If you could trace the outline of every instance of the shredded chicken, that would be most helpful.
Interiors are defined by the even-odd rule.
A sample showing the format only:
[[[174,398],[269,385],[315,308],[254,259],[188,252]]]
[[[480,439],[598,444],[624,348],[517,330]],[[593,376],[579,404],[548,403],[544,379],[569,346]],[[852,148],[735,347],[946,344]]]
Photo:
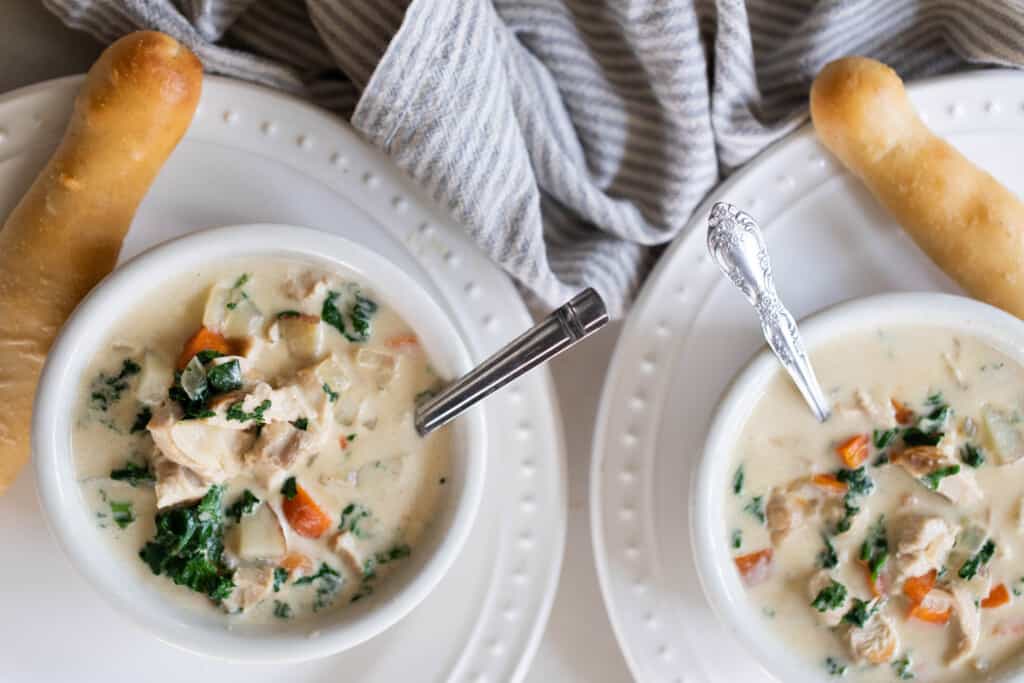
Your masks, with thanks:
[[[263,427],[252,449],[245,458],[245,463],[263,475],[264,480],[268,481],[276,474],[291,467],[301,457],[311,455],[319,450],[323,445],[326,432],[310,422],[305,430],[299,429],[289,422],[273,422]]]
[[[157,408],[147,427],[157,447],[165,458],[193,471],[197,475],[210,483],[220,483],[234,476],[240,471],[243,454],[248,451],[254,438],[251,434],[233,429],[226,429],[205,420],[182,420],[182,410],[174,403],[166,402]]]
[[[230,613],[243,611],[259,603],[269,595],[273,587],[273,567],[241,567],[234,572],[233,579],[236,587],[229,597],[222,601],[223,608]]]
[[[192,471],[162,456],[156,456],[153,461],[153,465],[155,476],[155,490],[157,507],[161,509],[181,503],[190,503],[201,499],[209,487],[209,482],[205,482]]]
[[[355,537],[351,532],[346,530],[336,534],[331,540],[331,548],[344,561],[351,571],[359,575],[363,573],[365,561],[363,555],[357,547],[357,542]]]
[[[326,277],[314,275],[308,272],[304,272],[299,275],[288,278],[281,286],[282,293],[291,298],[301,302],[311,304],[319,302],[325,296],[328,286]]]
[[[891,462],[900,466],[909,474],[920,481],[928,475],[938,470],[953,466],[959,466],[959,470],[956,474],[943,477],[938,482],[938,487],[934,491],[959,506],[970,506],[979,502],[983,495],[973,472],[954,459],[947,451],[935,446],[914,446],[892,454]]]
[[[951,586],[951,592],[953,599],[953,619],[957,629],[952,646],[947,656],[947,664],[952,665],[959,664],[974,653],[980,638],[980,608],[976,605],[974,595],[967,587],[956,583]]]
[[[859,627],[851,625],[843,632],[843,637],[851,658],[856,662],[877,665],[891,661],[899,647],[899,638],[894,624],[891,618],[880,614],[875,614],[869,618],[863,627]]]
[[[790,532],[800,528],[810,519],[819,513],[830,508],[828,502],[841,500],[842,493],[825,489],[814,485],[810,477],[802,477],[792,481],[784,487],[773,488],[765,508],[767,525],[771,535],[773,544],[781,543]]]
[[[897,584],[909,578],[923,575],[942,566],[955,542],[957,530],[940,517],[920,514],[908,514],[895,519],[892,526],[896,552],[894,560]]]

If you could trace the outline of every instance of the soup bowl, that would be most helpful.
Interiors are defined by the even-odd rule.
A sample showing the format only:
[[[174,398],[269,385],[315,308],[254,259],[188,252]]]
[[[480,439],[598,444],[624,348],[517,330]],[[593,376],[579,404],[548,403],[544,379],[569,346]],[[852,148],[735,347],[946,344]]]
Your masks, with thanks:
[[[720,622],[737,637],[743,650],[750,652],[769,677],[789,683],[834,680],[821,666],[814,666],[771,627],[750,597],[734,564],[725,507],[734,471],[733,454],[748,419],[769,385],[785,371],[766,346],[743,367],[725,390],[714,413],[701,458],[690,484],[692,550],[703,592]],[[848,301],[817,313],[799,323],[803,338],[812,360],[816,348],[848,335],[880,328],[912,326],[942,328],[965,337],[974,337],[1024,366],[1024,323],[993,307],[963,297],[937,293],[895,293]],[[1021,670],[1015,663],[996,673],[1000,676],[1016,677]]]
[[[32,429],[32,446],[39,496],[53,533],[74,566],[112,606],[166,642],[194,652],[226,659],[292,661],[324,656],[353,647],[390,627],[420,603],[451,567],[468,536],[480,503],[485,478],[486,442],[484,415],[479,408],[467,412],[451,425],[452,448],[447,483],[435,515],[418,540],[415,552],[381,583],[370,598],[298,619],[256,627],[210,609],[199,611],[177,604],[167,592],[153,590],[136,566],[129,566],[100,540],[93,513],[85,506],[76,476],[72,438],[76,401],[85,368],[108,340],[109,327],[143,302],[160,302],[162,284],[195,268],[237,258],[284,258],[310,264],[327,272],[340,270],[356,274],[415,331],[426,356],[441,378],[452,379],[472,369],[471,357],[455,327],[441,308],[419,284],[383,257],[346,239],[311,229],[282,225],[244,225],[210,229],[182,237],[145,251],[110,274],[81,303],[62,329],[50,352],[37,390]]]

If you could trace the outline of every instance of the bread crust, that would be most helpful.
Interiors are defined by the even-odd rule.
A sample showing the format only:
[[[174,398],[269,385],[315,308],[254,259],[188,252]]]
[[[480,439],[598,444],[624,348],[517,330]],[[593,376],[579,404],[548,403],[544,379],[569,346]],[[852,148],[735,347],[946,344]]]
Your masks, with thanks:
[[[971,295],[1024,318],[1024,205],[1013,193],[926,127],[915,110],[897,73],[882,63],[862,57],[847,57],[828,64],[815,79],[810,96],[811,115],[818,138],[848,169],[861,179],[880,203],[895,217],[919,247]]]
[[[0,381],[6,405],[0,413],[0,495],[8,488],[28,457],[31,408],[38,376],[47,352],[57,332],[82,297],[113,268],[136,209],[164,162],[187,130],[200,97],[202,66],[194,54],[167,35],[147,31],[129,34],[108,47],[89,71],[59,147],[0,229]]]

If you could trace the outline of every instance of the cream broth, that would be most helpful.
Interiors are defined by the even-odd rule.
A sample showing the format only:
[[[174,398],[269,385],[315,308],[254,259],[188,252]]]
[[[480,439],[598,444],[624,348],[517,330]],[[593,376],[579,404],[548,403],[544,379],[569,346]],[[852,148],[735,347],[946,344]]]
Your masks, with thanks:
[[[420,439],[412,424],[416,398],[440,385],[413,331],[355,277],[280,258],[227,262],[193,272],[161,287],[161,294],[114,324],[106,348],[93,359],[84,375],[73,436],[75,463],[85,504],[94,512],[100,536],[154,588],[195,609],[226,611],[252,623],[298,618],[363,599],[412,552],[444,493],[451,441],[446,429]],[[210,520],[207,508],[220,521],[202,528],[214,536],[211,547],[191,542],[204,561],[197,571],[181,568],[189,552],[173,550],[185,523]],[[224,345],[220,354],[194,352]],[[224,552],[218,560],[216,546],[222,533]],[[166,521],[163,537],[158,532],[158,517]]]
[[[867,681],[918,680],[935,681],[980,680],[996,676],[1019,652],[1024,634],[1024,559],[1024,464],[1015,461],[1024,455],[1024,368],[977,340],[938,329],[894,327],[829,344],[811,354],[818,375],[835,406],[832,419],[818,425],[788,378],[780,370],[752,411],[733,454],[734,478],[729,482],[725,534],[764,628],[774,632],[823,674]]]

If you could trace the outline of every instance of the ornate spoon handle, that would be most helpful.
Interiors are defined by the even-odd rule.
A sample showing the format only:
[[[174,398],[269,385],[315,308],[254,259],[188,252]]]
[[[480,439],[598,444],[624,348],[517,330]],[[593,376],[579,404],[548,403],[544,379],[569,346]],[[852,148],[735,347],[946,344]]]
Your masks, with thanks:
[[[609,318],[602,300],[595,290],[587,288],[536,325],[512,341],[463,377],[459,378],[417,407],[414,418],[415,429],[423,436],[443,425],[516,378],[573,346],[605,325]]]
[[[829,404],[817,380],[800,337],[795,320],[782,303],[775,289],[770,261],[760,228],[752,217],[731,204],[719,202],[713,206],[709,217],[707,241],[709,251],[721,269],[752,304],[759,315],[765,339],[794,382],[818,420],[823,423],[831,414]]]

